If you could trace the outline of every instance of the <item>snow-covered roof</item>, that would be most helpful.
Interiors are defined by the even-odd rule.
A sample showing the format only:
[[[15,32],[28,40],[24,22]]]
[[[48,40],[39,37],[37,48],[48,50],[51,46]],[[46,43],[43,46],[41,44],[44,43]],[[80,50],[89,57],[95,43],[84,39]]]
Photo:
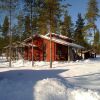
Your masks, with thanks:
[[[83,49],[84,47],[76,44],[74,43],[67,42],[61,39],[55,38],[57,37],[52,37],[52,41],[57,43],[60,44],[67,46],[69,46],[77,48]],[[50,37],[47,35],[43,35],[37,34],[39,35],[34,35],[33,37],[37,36],[42,38],[45,39],[50,40]],[[32,37],[30,37],[26,39],[23,41],[25,42],[32,39]],[[54,32],[53,34],[55,34]],[[67,37],[66,36],[66,38],[67,38]]]
[[[73,39],[68,37],[61,34],[51,33],[53,35],[58,36],[63,39],[68,39],[74,41]],[[47,34],[45,35],[47,36],[51,34],[49,33]]]
[[[29,43],[27,44],[22,42],[22,43],[17,44],[15,43],[12,44],[11,47],[12,48],[22,47],[26,46],[30,46],[37,47],[36,45]],[[10,45],[8,45],[3,48],[6,49],[10,47]]]
[[[24,40],[24,42],[26,42],[32,39],[33,36],[33,38],[37,36],[38,36],[39,38],[40,34],[34,34],[34,35],[29,37]]]
[[[52,37],[52,41],[66,46],[69,46],[82,49],[85,47],[75,44],[76,43],[70,43],[65,41],[61,39],[59,39]],[[42,35],[40,35],[40,37],[45,39],[50,40],[50,37]]]
[[[38,47],[36,45],[29,43],[30,44],[26,44],[29,46]]]

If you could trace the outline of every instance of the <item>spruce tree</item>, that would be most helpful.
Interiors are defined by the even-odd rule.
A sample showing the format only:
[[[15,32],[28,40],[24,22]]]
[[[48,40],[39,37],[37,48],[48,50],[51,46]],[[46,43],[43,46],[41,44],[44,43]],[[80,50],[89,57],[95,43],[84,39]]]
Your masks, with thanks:
[[[100,41],[100,33],[98,29],[96,33],[95,32],[94,41],[94,46],[98,46],[98,45]]]
[[[31,36],[31,27],[30,23],[31,23],[30,21],[30,17],[29,16],[25,16],[25,34],[23,34],[27,37]]]
[[[2,25],[0,23],[0,35],[3,35],[2,34]],[[2,36],[0,36],[0,37],[1,37]]]
[[[88,2],[88,6],[86,14],[86,18],[88,22],[88,25],[92,26],[90,28],[94,29],[93,30],[93,32],[91,32],[95,34],[93,34],[95,37],[96,28],[96,24],[95,23],[98,17],[99,17],[99,13],[98,4],[97,0],[89,0]]]
[[[62,32],[61,33],[66,36],[71,37],[72,37],[73,29],[72,25],[73,26],[71,19],[71,16],[70,16],[66,14],[65,14],[63,23],[62,24]]]
[[[95,34],[94,38],[93,47],[92,45],[93,49],[97,52],[95,53],[100,53],[100,33],[98,29]]]
[[[77,43],[83,46],[84,46],[85,43],[83,31],[82,32],[84,25],[84,20],[79,12],[78,17],[78,19],[77,19],[75,27],[76,27],[75,30],[74,34],[74,38],[76,42]]]
[[[2,29],[2,33],[3,37],[6,37],[8,35],[9,29],[9,21],[8,16],[5,16],[5,17]]]

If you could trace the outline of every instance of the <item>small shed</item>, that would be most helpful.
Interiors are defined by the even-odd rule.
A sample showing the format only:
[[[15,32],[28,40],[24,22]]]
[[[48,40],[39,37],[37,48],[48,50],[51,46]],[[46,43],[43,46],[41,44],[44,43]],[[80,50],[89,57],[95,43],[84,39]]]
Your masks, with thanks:
[[[84,50],[83,52],[82,50],[82,55],[83,59],[94,58],[96,58],[96,52],[93,50]]]

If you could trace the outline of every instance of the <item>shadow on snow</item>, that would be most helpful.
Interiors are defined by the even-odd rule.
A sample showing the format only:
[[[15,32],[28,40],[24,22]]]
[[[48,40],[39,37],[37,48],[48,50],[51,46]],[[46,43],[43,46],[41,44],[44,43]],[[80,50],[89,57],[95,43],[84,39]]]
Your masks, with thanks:
[[[95,73],[91,74],[84,75],[72,77],[66,77],[67,81],[68,80],[76,86],[83,88],[88,88],[86,89],[90,88],[94,90],[96,90],[100,92],[100,73]]]
[[[10,97],[10,100],[34,100],[34,90],[33,88],[39,80],[41,80],[49,78],[56,78],[61,80],[63,84],[64,83],[66,85],[68,85],[68,82],[63,78],[59,76],[59,74],[65,71],[69,71],[67,70],[58,69],[60,70],[54,70],[50,69],[52,70],[12,70],[4,72],[0,72],[0,100],[9,100]]]

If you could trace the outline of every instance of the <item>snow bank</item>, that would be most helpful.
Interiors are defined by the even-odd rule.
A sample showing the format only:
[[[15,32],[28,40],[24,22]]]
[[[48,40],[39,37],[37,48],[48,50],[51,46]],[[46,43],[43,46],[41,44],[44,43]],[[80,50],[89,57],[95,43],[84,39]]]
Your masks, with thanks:
[[[74,90],[70,90],[72,91],[68,90],[70,91],[69,94],[68,100],[100,100],[100,93],[90,90],[80,89],[76,89]]]
[[[6,60],[1,58],[0,59],[0,100],[100,100],[100,92],[97,92],[97,90],[100,91],[100,57],[95,58],[97,59],[89,59],[81,61],[71,62],[56,62],[58,61],[53,62],[53,67],[51,70],[49,67],[50,62],[46,62],[40,61],[34,62],[34,67],[30,66],[32,65],[32,62],[30,61],[26,61],[22,60],[14,61],[12,62],[12,66],[13,67],[9,68],[9,62],[6,62]],[[73,88],[72,86],[73,84]]]
[[[46,66],[50,63],[48,62],[41,61],[38,61],[34,62],[34,65],[37,66]]]
[[[65,86],[59,81],[55,79],[44,79],[44,80],[37,82],[36,86],[34,87],[35,93],[34,91],[35,100],[67,100],[67,91],[65,90],[67,90]]]
[[[34,91],[35,100],[100,100],[100,93],[94,92],[96,91],[81,89],[71,89],[67,87],[63,84],[59,81],[61,80],[53,79],[44,79],[44,80],[37,82],[36,86],[34,88],[35,93]]]
[[[82,60],[72,61],[68,62],[66,61],[61,62],[57,61],[52,62],[54,68],[55,67],[64,67],[66,65],[71,65],[69,64],[73,65],[77,64],[81,64],[85,63],[83,64],[93,63],[94,62],[93,60],[89,59],[85,59],[87,60]],[[32,67],[32,61],[25,60],[21,59],[13,61],[12,62],[12,67],[29,67],[27,66]],[[50,62],[40,61],[34,61],[34,66],[38,68],[40,67],[49,68]],[[9,67],[9,63],[4,56],[3,58],[1,57],[0,57],[0,67]],[[99,61],[100,61],[100,59],[98,60],[98,58],[95,60],[96,62],[96,60]]]

